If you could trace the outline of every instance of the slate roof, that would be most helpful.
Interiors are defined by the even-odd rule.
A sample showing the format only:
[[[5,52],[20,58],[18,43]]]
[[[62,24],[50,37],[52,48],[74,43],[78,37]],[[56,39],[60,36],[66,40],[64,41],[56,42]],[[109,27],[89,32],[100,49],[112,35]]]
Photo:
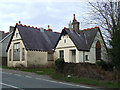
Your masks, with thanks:
[[[91,29],[87,29],[81,30],[78,34],[76,31],[66,28],[63,29],[60,35],[60,33],[53,32],[48,30],[37,28],[24,25],[24,26],[20,24],[21,25],[17,24],[16,24],[13,34],[9,43],[8,47],[6,51],[8,51],[8,49],[11,43],[11,41],[15,32],[16,28],[18,28],[18,30],[22,39],[23,42],[26,49],[27,50],[43,51],[54,51],[54,50],[56,47],[60,39],[63,34],[68,34],[71,39],[79,51],[89,51],[91,47],[95,37],[98,31],[100,32],[102,39],[103,39],[102,35],[100,31],[99,27],[89,28]],[[104,44],[106,48],[105,41],[104,43]]]
[[[0,31],[1,32],[3,33],[2,36],[0,36],[1,37],[0,40],[4,39],[9,33],[10,32],[4,33],[4,31]]]
[[[60,35],[59,33],[54,32],[47,30],[43,29],[43,30],[39,28],[31,27],[29,26],[16,24],[16,27],[14,27],[19,29],[18,30],[20,34],[22,40],[27,51],[28,50],[43,51],[54,51],[54,48],[58,39]],[[7,47],[7,52],[10,45],[11,41],[13,37],[12,35],[8,48]],[[15,29],[13,35],[14,35],[16,29]]]
[[[6,37],[9,33],[9,32],[5,33],[4,33],[2,37],[2,39]]]
[[[79,51],[89,51],[93,42],[96,35],[99,30],[99,27],[97,27],[93,28],[84,30],[81,30],[78,34],[76,31],[72,30],[68,29],[70,28],[65,28],[63,29],[58,41],[56,42],[58,43],[62,35],[67,34],[68,34],[68,35],[71,39]],[[57,47],[57,44],[56,45]]]

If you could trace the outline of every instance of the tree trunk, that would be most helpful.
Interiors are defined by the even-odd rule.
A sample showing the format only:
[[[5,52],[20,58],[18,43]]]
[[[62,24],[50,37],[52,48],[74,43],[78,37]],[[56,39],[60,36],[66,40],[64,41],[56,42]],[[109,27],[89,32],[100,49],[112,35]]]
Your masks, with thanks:
[[[118,86],[119,90],[120,90],[120,68],[118,71]]]

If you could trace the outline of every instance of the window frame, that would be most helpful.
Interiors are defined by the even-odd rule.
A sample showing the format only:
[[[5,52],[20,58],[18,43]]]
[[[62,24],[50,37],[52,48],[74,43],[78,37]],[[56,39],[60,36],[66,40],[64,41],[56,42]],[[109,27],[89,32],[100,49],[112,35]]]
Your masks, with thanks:
[[[18,33],[16,33],[16,38],[18,38]]]
[[[12,50],[10,48],[9,55],[9,61],[12,61],[11,54],[12,56],[12,51],[11,53]]]
[[[25,48],[22,48],[22,61],[25,61]]]
[[[59,58],[64,58],[64,50],[59,50]]]
[[[13,44],[13,61],[20,61],[20,42],[17,42]],[[15,53],[16,53],[19,52],[19,59],[17,60],[15,60]]]
[[[66,43],[66,39],[64,39],[64,43]]]
[[[48,57],[48,61],[54,61],[54,57],[53,52],[48,52]],[[52,57],[52,59],[49,59],[50,58]]]
[[[89,61],[89,56],[87,55],[85,55],[85,60],[88,61]]]
[[[16,42],[18,43],[14,43],[14,45],[13,49],[17,51],[20,50],[20,42]]]
[[[101,60],[101,44],[99,40],[96,42],[96,60]]]

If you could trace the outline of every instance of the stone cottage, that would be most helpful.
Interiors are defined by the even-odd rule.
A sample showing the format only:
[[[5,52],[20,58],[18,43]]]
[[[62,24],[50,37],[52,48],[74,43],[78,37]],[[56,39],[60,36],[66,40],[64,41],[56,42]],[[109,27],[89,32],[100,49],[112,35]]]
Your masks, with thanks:
[[[106,61],[108,60],[107,49],[103,38],[99,27],[90,28],[82,30],[79,30],[79,23],[76,19],[74,14],[74,17],[73,22],[69,24],[69,28],[64,28],[61,33],[56,45],[55,50],[55,58],[64,58],[65,62],[72,63],[85,63],[83,62],[92,63],[96,63],[97,60],[102,60]]]
[[[16,67],[21,65],[25,67],[37,66],[42,65],[49,65],[53,63],[54,63],[54,52],[55,48],[54,48],[58,39],[60,34],[56,32],[54,32],[50,29],[46,30],[42,28],[33,27],[32,25],[32,27],[20,24],[16,24],[16,25],[11,38],[7,49],[8,57],[8,59],[7,63],[9,67]]]

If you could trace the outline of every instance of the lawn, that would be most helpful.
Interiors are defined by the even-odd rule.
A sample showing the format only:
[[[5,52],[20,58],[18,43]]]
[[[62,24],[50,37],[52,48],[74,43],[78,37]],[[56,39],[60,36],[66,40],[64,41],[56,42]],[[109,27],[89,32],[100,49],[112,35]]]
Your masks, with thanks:
[[[33,69],[21,68],[22,69],[18,68],[9,68],[5,66],[1,67],[5,69],[19,70],[20,71],[31,72],[42,75],[48,75],[52,77],[52,78],[57,80],[71,82],[76,83],[89,85],[101,87],[110,88],[118,88],[118,83],[117,82],[102,80],[92,79],[83,77],[81,78],[76,77],[78,76],[71,76],[70,78],[66,77],[68,76],[60,73],[56,73],[55,69],[51,68],[37,68]]]

